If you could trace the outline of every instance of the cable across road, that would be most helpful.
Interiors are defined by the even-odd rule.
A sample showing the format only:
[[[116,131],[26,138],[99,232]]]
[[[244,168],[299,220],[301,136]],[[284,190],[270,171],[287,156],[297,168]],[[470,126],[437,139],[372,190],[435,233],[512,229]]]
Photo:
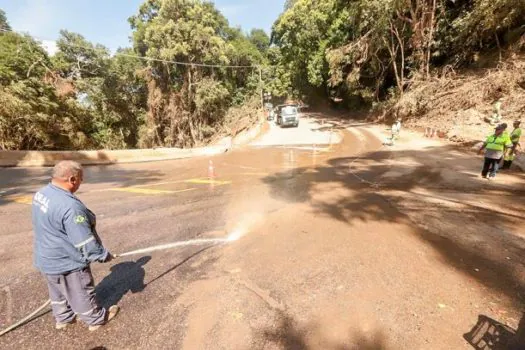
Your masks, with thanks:
[[[223,68],[244,69],[248,68],[257,69],[261,69],[269,66],[263,65],[237,65],[217,64],[213,64],[190,62],[177,61],[165,59],[142,56],[124,53],[122,52],[115,52],[112,56],[119,56],[133,58],[142,60],[147,61],[151,61],[164,63],[177,65],[190,66],[202,67],[215,68]],[[89,47],[80,45],[76,45],[68,43],[62,43],[59,45],[62,45],[75,48],[79,48],[89,50],[96,50],[98,47]],[[13,33],[21,35],[27,34],[25,33],[17,32],[7,28],[0,27],[0,32],[9,33]],[[29,34],[32,38],[42,42],[46,41],[49,42],[56,42],[56,40],[48,39],[35,36]]]

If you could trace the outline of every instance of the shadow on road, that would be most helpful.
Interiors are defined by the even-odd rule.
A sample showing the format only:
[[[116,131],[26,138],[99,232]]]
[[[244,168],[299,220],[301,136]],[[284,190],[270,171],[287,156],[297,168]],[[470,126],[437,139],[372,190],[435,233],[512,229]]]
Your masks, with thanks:
[[[24,196],[33,195],[35,190],[46,185],[50,182],[52,168],[8,168],[4,169],[0,168],[0,206],[12,202],[14,198]],[[111,165],[107,166],[84,166],[85,177],[85,184],[119,184],[115,187],[125,187],[139,185],[157,181],[164,178],[164,172],[156,170],[136,170],[130,169],[117,165]],[[79,195],[85,190],[85,185],[80,188]]]
[[[360,350],[388,350],[386,337],[383,332],[378,330],[367,334],[360,332],[349,332],[347,338],[339,342],[325,339],[319,332],[319,327],[312,325],[304,327],[299,326],[297,321],[284,312],[279,312],[278,316],[279,320],[278,324],[270,329],[262,330],[261,337],[264,343],[269,343],[277,345],[280,349],[291,350],[305,350],[314,349],[337,350],[359,349]]]
[[[364,154],[359,157],[334,157],[319,165],[293,169],[293,176],[287,171],[278,172],[261,179],[269,187],[271,196],[277,199],[294,203],[309,203],[313,215],[327,216],[350,225],[355,221],[403,222],[411,227],[418,238],[439,252],[447,263],[491,288],[505,293],[519,307],[523,306],[525,291],[525,239],[516,232],[525,222],[525,202],[523,198],[525,190],[521,183],[525,178],[524,173],[512,172],[514,185],[484,182],[476,175],[481,167],[481,159],[469,154],[460,152],[454,147],[447,145],[416,150],[403,150],[395,152],[382,148],[378,151]],[[392,159],[405,159],[410,161],[393,163]],[[370,185],[377,182],[377,187]]]
[[[149,285],[165,276],[175,270],[182,266],[187,262],[197,256],[209,249],[213,248],[216,245],[210,245],[210,246],[200,249],[187,257],[162,273],[151,280],[145,286]]]
[[[128,292],[135,293],[141,292],[149,285],[161,279],[168,274],[182,266],[190,260],[216,245],[210,245],[192,253],[176,264],[147,282],[145,284],[145,273],[144,266],[151,260],[151,256],[144,256],[135,261],[128,261],[114,265],[110,269],[110,274],[105,277],[96,287],[97,298],[99,301],[100,305],[107,308],[112,305],[116,305]]]
[[[525,315],[524,313],[517,330],[515,330],[493,319],[484,315],[479,315],[477,323],[470,332],[464,334],[464,338],[474,349],[495,350],[521,350],[525,349]]]
[[[117,264],[110,268],[111,273],[104,278],[96,287],[97,298],[101,306],[107,308],[118,303],[127,292],[138,293],[143,291],[146,286],[144,283],[145,271],[143,267],[146,264],[151,260],[151,256],[144,256],[135,261],[129,261]]]

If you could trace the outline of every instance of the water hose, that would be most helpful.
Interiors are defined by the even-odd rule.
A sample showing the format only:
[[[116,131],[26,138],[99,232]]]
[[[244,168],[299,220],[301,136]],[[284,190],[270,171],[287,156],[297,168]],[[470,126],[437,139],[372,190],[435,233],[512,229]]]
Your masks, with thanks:
[[[150,252],[178,247],[193,245],[214,244],[226,243],[238,240],[243,234],[245,232],[239,229],[234,231],[226,238],[218,238],[198,239],[180,242],[177,242],[154,246],[114,255],[115,258],[124,257],[137,254],[142,254]],[[51,303],[49,299],[37,309],[23,319],[16,323],[1,331],[0,332],[0,337],[23,325],[28,322]]]
[[[24,324],[29,321],[36,315],[43,310],[49,305],[50,305],[51,301],[49,298],[47,301],[29,315],[23,319],[16,323],[1,331],[0,332],[0,337],[6,334]]]

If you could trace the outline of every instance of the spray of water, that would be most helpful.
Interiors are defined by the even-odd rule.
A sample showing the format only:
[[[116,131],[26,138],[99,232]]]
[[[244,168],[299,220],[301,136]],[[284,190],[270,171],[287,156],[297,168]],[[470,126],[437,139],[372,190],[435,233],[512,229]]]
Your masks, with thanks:
[[[240,227],[231,232],[226,239],[228,242],[232,242],[236,241],[246,234],[246,232],[247,231]]]
[[[198,245],[207,245],[224,244],[236,241],[238,240],[248,232],[247,225],[242,225],[235,229],[225,238],[209,238],[197,239],[186,241],[182,241],[159,245],[132,251],[117,255],[119,257],[123,257],[131,255],[148,253],[155,251],[187,246]],[[0,337],[18,327],[24,324],[30,320],[36,315],[47,307],[51,302],[51,300],[47,300],[44,304],[20,321],[5,329],[0,331]]]
[[[123,257],[131,255],[142,254],[160,250],[172,249],[174,248],[190,246],[201,245],[208,245],[223,244],[233,242],[238,240],[245,234],[245,230],[241,228],[237,228],[230,233],[226,238],[212,238],[196,239],[192,240],[175,242],[149,247],[128,252],[123,253],[118,255],[119,257]]]

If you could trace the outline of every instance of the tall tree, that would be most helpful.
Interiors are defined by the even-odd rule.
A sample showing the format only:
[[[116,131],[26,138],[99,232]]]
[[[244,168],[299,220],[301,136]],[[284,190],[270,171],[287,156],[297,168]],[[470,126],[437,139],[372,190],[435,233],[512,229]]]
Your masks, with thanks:
[[[57,41],[58,52],[53,57],[54,65],[61,73],[65,77],[74,79],[78,79],[101,76],[106,72],[110,63],[110,54],[108,49],[101,45],[95,45],[86,40],[82,35],[64,30],[60,30],[60,37]]]
[[[269,48],[270,44],[270,39],[266,32],[264,30],[260,29],[252,29],[248,37],[249,41],[262,53],[266,53]]]
[[[209,135],[208,129],[219,123],[227,109],[229,96],[224,94],[224,87],[235,88],[239,83],[231,80],[238,76],[227,69],[218,66],[232,63],[236,65],[250,65],[259,54],[256,49],[250,52],[249,42],[237,31],[231,29],[226,19],[211,3],[198,0],[193,1],[179,0],[148,0],[140,7],[138,15],[129,18],[134,31],[133,38],[136,52],[149,59],[147,75],[148,85],[147,144],[152,145],[186,146],[198,144]],[[203,109],[204,105],[195,101],[205,101],[215,106],[212,114],[210,110]],[[170,63],[174,61],[181,63]]]
[[[10,31],[11,29],[11,28],[7,20],[6,12],[1,9],[0,10],[0,31]]]
[[[81,110],[76,107],[74,102],[61,98],[57,93],[51,61],[39,43],[28,36],[24,36],[10,32],[0,34],[0,149],[67,149],[88,146],[89,142],[84,138],[80,128],[84,116]]]

